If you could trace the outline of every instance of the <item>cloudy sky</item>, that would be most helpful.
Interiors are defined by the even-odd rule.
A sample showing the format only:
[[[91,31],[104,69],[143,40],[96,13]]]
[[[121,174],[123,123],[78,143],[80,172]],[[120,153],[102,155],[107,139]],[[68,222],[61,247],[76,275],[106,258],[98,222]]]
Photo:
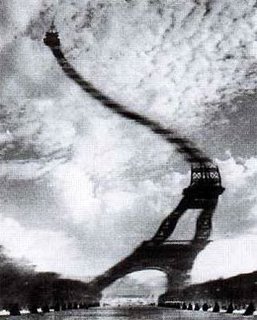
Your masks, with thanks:
[[[0,242],[10,256],[25,259],[39,270],[56,271],[68,276],[77,277],[93,276],[102,272],[128,254],[142,241],[153,236],[161,221],[175,206],[180,199],[182,189],[189,184],[189,166],[173,147],[146,129],[112,114],[84,93],[63,74],[48,48],[44,46],[42,39],[53,18],[59,31],[64,53],[76,69],[100,89],[128,107],[186,135],[219,164],[226,192],[221,197],[214,217],[213,242],[199,255],[192,272],[192,281],[200,281],[257,270],[257,145],[256,95],[257,51],[257,10],[254,0],[160,0],[156,1],[146,0],[63,0],[58,2],[53,0],[0,0],[1,7],[0,32],[0,119],[1,168],[0,175]],[[186,240],[192,236],[197,213],[191,211],[184,216],[174,236]]]

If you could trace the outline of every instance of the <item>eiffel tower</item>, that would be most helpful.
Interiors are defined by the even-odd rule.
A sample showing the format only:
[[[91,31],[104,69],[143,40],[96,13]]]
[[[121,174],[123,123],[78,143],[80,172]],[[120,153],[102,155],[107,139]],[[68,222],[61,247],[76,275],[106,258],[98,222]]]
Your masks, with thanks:
[[[221,176],[218,168],[209,157],[204,154],[192,141],[179,135],[173,130],[164,128],[157,122],[134,112],[130,111],[125,107],[95,88],[93,84],[83,78],[72,66],[67,60],[61,50],[61,44],[56,30],[53,23],[44,39],[44,43],[49,47],[65,75],[78,85],[84,91],[94,99],[99,101],[105,107],[124,118],[146,127],[154,133],[163,137],[168,143],[176,145],[176,150],[184,156],[186,161],[191,163],[191,179],[190,186],[183,190],[183,196],[178,205],[164,220],[154,236],[149,240],[144,242],[139,246],[127,257],[96,278],[88,284],[88,291],[87,295],[88,303],[94,304],[98,302],[101,296],[101,291],[113,283],[113,282],[131,272],[149,269],[155,269],[164,271],[166,273],[168,280],[167,292],[159,298],[160,305],[168,299],[177,299],[188,281],[189,275],[196,257],[206,246],[209,242],[209,239],[212,228],[212,217],[217,205],[219,195],[223,193],[224,189],[221,184]],[[196,223],[196,229],[194,237],[191,241],[169,241],[167,240],[174,231],[179,220],[187,209],[202,209]]]

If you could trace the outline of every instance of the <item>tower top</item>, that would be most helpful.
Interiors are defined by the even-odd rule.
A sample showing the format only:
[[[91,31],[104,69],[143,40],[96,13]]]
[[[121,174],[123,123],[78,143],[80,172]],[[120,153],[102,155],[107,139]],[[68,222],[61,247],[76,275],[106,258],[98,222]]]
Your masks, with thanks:
[[[59,35],[54,24],[54,22],[52,22],[50,27],[48,31],[47,31],[43,40],[45,44],[51,48],[59,47],[60,46],[60,42]]]

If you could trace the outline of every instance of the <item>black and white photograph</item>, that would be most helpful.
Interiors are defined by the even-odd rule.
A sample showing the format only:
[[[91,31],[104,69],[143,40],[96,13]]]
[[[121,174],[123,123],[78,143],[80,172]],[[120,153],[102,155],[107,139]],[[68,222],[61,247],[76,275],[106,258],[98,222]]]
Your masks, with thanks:
[[[257,319],[257,0],[0,0],[0,311],[0,319],[35,320],[196,320]]]

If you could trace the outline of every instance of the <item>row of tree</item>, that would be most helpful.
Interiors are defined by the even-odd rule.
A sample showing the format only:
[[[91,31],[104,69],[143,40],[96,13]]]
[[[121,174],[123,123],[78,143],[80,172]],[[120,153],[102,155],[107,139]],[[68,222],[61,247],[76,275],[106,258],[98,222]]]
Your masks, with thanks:
[[[77,305],[87,307],[97,302],[92,298],[94,295],[90,290],[87,284],[81,281],[60,278],[59,274],[51,272],[36,272],[34,267],[29,266],[24,263],[19,263],[8,257],[4,254],[2,246],[0,248],[0,309],[4,309],[8,310],[13,314],[18,314],[18,310],[22,308],[28,308],[32,313],[36,313],[38,308],[46,311],[51,307],[57,310],[58,309],[73,308]]]

